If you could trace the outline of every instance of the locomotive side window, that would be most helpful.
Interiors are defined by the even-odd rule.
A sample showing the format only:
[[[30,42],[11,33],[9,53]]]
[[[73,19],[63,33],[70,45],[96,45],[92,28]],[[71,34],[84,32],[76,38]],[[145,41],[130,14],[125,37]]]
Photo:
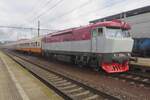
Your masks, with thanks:
[[[97,29],[93,29],[92,34],[93,37],[100,36],[103,34],[103,28],[95,28]]]
[[[97,29],[94,29],[92,32],[92,36],[95,37],[97,36]]]
[[[103,28],[98,28],[98,36],[102,35],[103,33]]]

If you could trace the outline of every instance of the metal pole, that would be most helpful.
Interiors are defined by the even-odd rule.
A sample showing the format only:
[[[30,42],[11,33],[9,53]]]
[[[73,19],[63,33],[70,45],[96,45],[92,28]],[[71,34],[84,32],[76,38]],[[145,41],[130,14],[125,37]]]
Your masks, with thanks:
[[[124,21],[126,21],[126,12],[124,12]]]
[[[34,29],[30,28],[31,32],[30,38],[32,38],[33,30]]]
[[[40,35],[40,21],[38,21],[38,38]]]

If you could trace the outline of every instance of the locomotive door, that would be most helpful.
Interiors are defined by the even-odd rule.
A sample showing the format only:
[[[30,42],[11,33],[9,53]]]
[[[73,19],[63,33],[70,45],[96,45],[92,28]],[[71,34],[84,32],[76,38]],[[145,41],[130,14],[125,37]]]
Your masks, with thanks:
[[[99,46],[97,46],[103,42],[101,41],[102,39],[101,40],[103,32],[103,28],[99,27],[100,28],[93,29],[92,32],[91,47],[91,51],[94,52],[92,53],[97,52]],[[102,42],[100,43],[97,42]]]
[[[91,47],[92,52],[96,52],[97,47],[96,43],[97,45],[97,29],[93,29],[92,32]]]

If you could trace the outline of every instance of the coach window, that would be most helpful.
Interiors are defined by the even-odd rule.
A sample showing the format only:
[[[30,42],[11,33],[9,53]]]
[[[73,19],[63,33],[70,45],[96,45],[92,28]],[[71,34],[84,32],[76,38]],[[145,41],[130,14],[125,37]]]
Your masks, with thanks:
[[[35,42],[35,46],[38,46],[38,44],[39,43]]]
[[[40,46],[40,42],[38,42],[38,46]]]

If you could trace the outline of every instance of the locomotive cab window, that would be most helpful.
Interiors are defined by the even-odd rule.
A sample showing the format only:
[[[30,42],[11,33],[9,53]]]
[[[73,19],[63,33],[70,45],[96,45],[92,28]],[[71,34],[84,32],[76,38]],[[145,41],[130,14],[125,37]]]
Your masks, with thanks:
[[[103,34],[103,28],[97,28],[92,30],[92,35],[93,37],[100,36]]]
[[[103,28],[99,28],[97,29],[98,31],[98,36],[99,36],[103,34]]]
[[[92,32],[92,36],[95,37],[97,36],[97,30],[95,28]]]

